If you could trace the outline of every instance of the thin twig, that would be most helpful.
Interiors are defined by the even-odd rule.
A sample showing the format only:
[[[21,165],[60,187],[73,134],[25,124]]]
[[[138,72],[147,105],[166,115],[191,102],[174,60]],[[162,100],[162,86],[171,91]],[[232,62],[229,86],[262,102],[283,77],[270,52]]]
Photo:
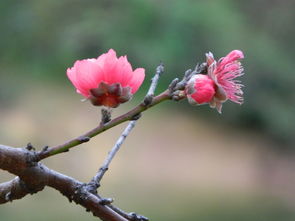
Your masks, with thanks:
[[[157,66],[155,75],[154,76],[151,81],[151,84],[149,89],[145,97],[144,102],[146,105],[150,105],[153,99],[156,87],[157,87],[158,82],[161,75],[164,71],[164,67],[163,63],[159,63],[161,64]]]
[[[158,67],[157,65],[156,72],[156,73],[152,79],[152,82],[148,91],[147,96],[153,96],[155,92],[155,90],[157,86],[160,76],[164,71],[164,67],[163,63],[159,63],[161,64]]]
[[[89,191],[95,194],[97,194],[97,190],[100,186],[100,184],[101,180],[108,169],[111,162],[120,148],[123,143],[135,125],[137,120],[141,117],[141,112],[136,113],[138,114],[133,115],[130,122],[129,123],[106,158],[103,164],[100,168],[96,174],[89,183],[87,187]],[[154,94],[160,77],[164,70],[164,67],[162,63],[156,68],[156,72],[155,75],[152,79],[151,84],[147,93],[144,100],[143,104],[145,107],[150,106],[153,102]],[[124,217],[130,220],[139,221],[144,221],[149,220],[145,217],[140,215],[138,215],[135,213],[126,213],[123,211],[113,206],[109,203],[109,205],[108,206],[117,212]],[[171,94],[170,92],[168,96]]]
[[[96,192],[96,189],[100,186],[100,182],[102,178],[106,172],[109,168],[109,166],[112,160],[129,134],[134,127],[137,120],[131,120],[128,125],[123,132],[112,149],[109,153],[103,164],[97,173],[92,179],[89,184],[89,187],[92,192]]]
[[[100,182],[102,178],[108,169],[111,162],[117,152],[120,148],[126,138],[134,127],[136,122],[140,117],[140,113],[133,115],[132,121],[130,121],[128,125],[123,132],[112,149],[109,153],[102,166],[97,173],[92,179],[89,184],[90,191],[96,193],[97,188],[100,186]],[[154,76],[151,81],[151,84],[147,93],[144,100],[144,104],[147,106],[151,104],[153,100],[154,95],[159,79],[161,75],[164,71],[164,68],[163,63],[159,63],[161,64],[157,66],[155,75]],[[103,116],[105,115],[107,114],[103,114]]]

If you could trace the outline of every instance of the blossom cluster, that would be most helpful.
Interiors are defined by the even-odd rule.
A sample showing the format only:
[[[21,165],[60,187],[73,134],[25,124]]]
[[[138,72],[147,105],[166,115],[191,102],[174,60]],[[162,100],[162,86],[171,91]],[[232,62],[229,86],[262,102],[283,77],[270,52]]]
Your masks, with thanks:
[[[186,87],[186,91],[187,97],[190,103],[194,105],[199,104],[209,103],[211,108],[216,108],[219,113],[221,113],[222,105],[225,101],[230,100],[241,105],[243,101],[243,92],[241,89],[242,85],[239,80],[234,79],[244,74],[243,73],[243,68],[239,60],[245,58],[242,52],[238,50],[234,50],[224,57],[219,59],[218,61],[215,60],[212,53],[210,52],[206,54],[207,75],[198,74],[193,76],[189,81]]]
[[[97,58],[79,60],[75,62],[73,67],[67,69],[67,75],[79,94],[83,95],[86,99],[90,100],[92,104],[97,106],[116,107],[132,98],[143,82],[145,77],[145,70],[142,68],[133,69],[126,56],[117,57],[116,52],[111,48],[107,53],[101,55]],[[186,84],[184,92],[190,104],[197,105],[208,103],[212,108],[216,108],[219,113],[221,113],[222,105],[225,101],[230,100],[241,105],[243,101],[243,93],[241,89],[243,85],[236,78],[243,75],[243,68],[240,61],[244,56],[241,50],[233,50],[226,56],[216,61],[211,52],[206,54],[206,72],[193,75]]]

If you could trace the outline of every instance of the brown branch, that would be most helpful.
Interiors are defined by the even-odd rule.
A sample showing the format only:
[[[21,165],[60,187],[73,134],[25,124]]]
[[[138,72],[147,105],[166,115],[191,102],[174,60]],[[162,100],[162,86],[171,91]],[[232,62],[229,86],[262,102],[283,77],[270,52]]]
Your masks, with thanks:
[[[37,160],[39,161],[48,157],[61,153],[69,151],[69,149],[85,142],[87,142],[93,137],[113,127],[129,120],[133,120],[143,112],[148,109],[166,100],[174,98],[173,91],[170,87],[159,95],[154,97],[155,90],[160,77],[164,71],[164,67],[162,63],[156,68],[156,72],[153,78],[152,78],[150,87],[145,97],[143,102],[128,112],[112,120],[110,114],[109,110],[102,109],[102,118],[101,123],[97,127],[78,137],[68,141],[66,143],[51,147],[46,146],[42,151],[38,152],[37,156]],[[185,97],[181,96],[181,99]]]
[[[84,207],[87,211],[91,211],[93,215],[98,217],[104,221],[129,221],[108,206],[101,203],[102,199],[98,196],[87,191],[86,184],[80,182],[71,177],[62,174],[48,168],[41,163],[34,163],[34,159],[36,156],[35,152],[20,148],[14,148],[2,145],[0,145],[0,168],[19,176],[8,182],[0,184],[0,203],[5,203],[17,199],[23,198],[25,195],[34,193],[40,191],[46,186],[51,187],[59,191],[62,195],[66,196],[69,200],[74,202]]]
[[[32,194],[33,193],[19,177],[16,177],[10,181],[0,184],[0,204],[3,204],[17,199],[21,199],[22,198],[28,194]],[[41,190],[41,189],[42,188],[38,189]]]
[[[50,148],[47,148],[39,152],[38,153],[38,160],[41,160],[51,156],[57,154],[68,151],[69,149],[78,145],[85,142],[89,141],[89,139],[113,127],[129,120],[132,120],[134,116],[136,116],[142,112],[166,100],[171,99],[171,95],[167,89],[166,91],[155,97],[154,97],[150,105],[146,105],[143,103],[140,104],[128,112],[116,118],[105,124],[101,124],[95,128],[80,136],[64,143]]]
[[[78,137],[56,146],[52,147],[45,146],[42,151],[35,152],[32,146],[28,144],[27,148],[16,148],[0,145],[0,168],[9,172],[17,176],[13,180],[0,184],[0,204],[8,202],[13,200],[22,198],[28,194],[32,194],[37,192],[43,190],[46,185],[57,190],[71,201],[82,206],[99,218],[104,221],[144,221],[149,220],[145,217],[132,213],[127,213],[111,204],[111,200],[102,198],[89,188],[89,184],[83,183],[75,179],[48,168],[38,161],[51,156],[68,151],[71,148],[88,141],[93,137],[121,123],[131,120],[129,131],[122,135],[114,148],[114,150],[109,156],[104,166],[105,170],[98,174],[98,178],[95,177],[96,184],[99,184],[100,180],[118,149],[134,125],[136,121],[140,116],[142,112],[166,100],[180,100],[185,98],[184,87],[191,75],[198,72],[197,68],[192,72],[190,71],[186,73],[182,81],[174,79],[168,88],[158,96],[153,96],[160,76],[165,71],[162,64],[157,67],[156,73],[152,80],[150,88],[143,102],[128,112],[112,120],[109,113],[105,112],[103,116],[102,121],[97,127]]]

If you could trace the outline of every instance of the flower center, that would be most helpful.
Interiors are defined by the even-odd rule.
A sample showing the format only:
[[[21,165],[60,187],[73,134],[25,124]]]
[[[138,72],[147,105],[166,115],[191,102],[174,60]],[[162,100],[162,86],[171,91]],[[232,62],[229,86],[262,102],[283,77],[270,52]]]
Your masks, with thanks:
[[[102,105],[107,107],[111,107],[113,108],[119,106],[120,104],[125,102],[131,99],[132,95],[130,87],[122,87],[121,84],[117,83],[112,84],[108,84],[104,82],[101,82],[97,88],[94,88],[90,90],[91,97],[90,95],[89,99],[91,100],[92,104],[96,106],[100,106]]]

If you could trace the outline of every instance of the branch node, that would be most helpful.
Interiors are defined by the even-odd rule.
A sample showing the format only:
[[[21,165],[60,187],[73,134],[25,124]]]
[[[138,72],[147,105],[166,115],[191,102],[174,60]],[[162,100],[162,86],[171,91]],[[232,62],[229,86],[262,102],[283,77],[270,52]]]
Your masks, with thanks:
[[[180,90],[184,90],[187,83],[191,77],[194,73],[191,69],[187,69],[189,70],[186,70],[184,76],[182,80],[178,82],[174,88],[174,91]]]
[[[175,89],[176,86],[179,81],[178,77],[177,79],[176,77],[170,84],[168,88],[170,94],[172,94]]]
[[[185,92],[181,90],[176,90],[178,91],[173,92],[172,96],[172,100],[177,101],[179,101],[185,97]]]
[[[97,194],[97,190],[101,185],[99,181],[95,180],[95,176],[87,185],[86,187],[87,191],[93,194]],[[100,167],[99,172],[101,172],[101,168]]]
[[[5,200],[8,201],[12,202],[12,193],[11,192],[7,192],[5,195]]]
[[[104,166],[100,168],[99,171],[104,173],[105,172],[109,169],[108,167]]]
[[[151,94],[147,95],[144,99],[143,104],[146,106],[148,106],[152,103],[154,96],[153,94]]]
[[[37,165],[38,157],[38,156],[35,151],[29,150],[26,148],[28,151],[25,152],[26,161],[27,167],[33,167]]]
[[[44,146],[42,150],[42,152],[44,152],[48,150],[49,146]]]
[[[71,204],[73,200],[73,198],[74,197],[70,196],[66,198],[68,199]]]
[[[146,221],[150,220],[146,217],[141,215],[139,215],[133,212],[129,213],[128,215],[130,218],[130,220],[135,221]]]
[[[111,198],[102,198],[99,203],[102,205],[108,205],[112,203],[113,203],[114,200]]]
[[[35,151],[35,149],[31,143],[29,142],[25,148],[30,151],[32,150]]]
[[[80,136],[78,139],[79,142],[84,143],[89,141],[90,139],[90,137],[84,136]]]
[[[69,200],[75,200],[76,204],[78,202],[76,201],[87,200],[88,198],[88,194],[89,192],[88,185],[84,183],[83,184],[77,185],[75,188],[74,194],[69,197]]]
[[[191,76],[192,71],[193,70],[189,69],[185,72],[184,77],[187,81]]]
[[[109,122],[110,120],[111,122],[111,109],[109,108],[104,108],[104,106],[101,110],[101,116],[102,114],[101,119],[101,124],[103,125]]]
[[[137,114],[132,116],[131,119],[132,120],[136,120],[141,119],[139,118],[143,115],[140,113]]]

